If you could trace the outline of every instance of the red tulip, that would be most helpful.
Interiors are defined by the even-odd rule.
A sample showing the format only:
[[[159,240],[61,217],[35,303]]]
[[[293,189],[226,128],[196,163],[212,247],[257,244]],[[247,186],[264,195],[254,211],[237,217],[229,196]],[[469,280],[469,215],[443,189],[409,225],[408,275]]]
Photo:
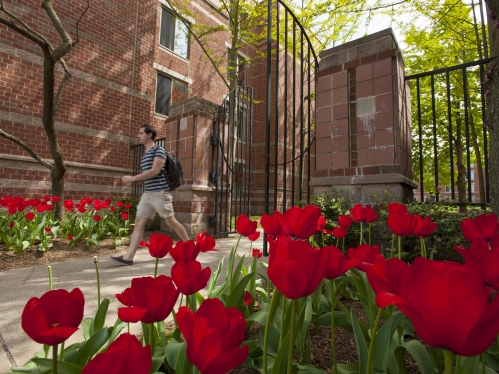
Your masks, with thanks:
[[[252,221],[244,214],[242,214],[237,217],[236,222],[236,231],[241,235],[246,237],[250,235],[255,233],[257,227],[257,223],[256,221]]]
[[[94,220],[98,222],[99,221],[103,218],[102,217],[98,215],[94,215],[93,218]]]
[[[204,374],[223,374],[244,363],[248,355],[248,346],[240,347],[244,339],[246,328],[245,316],[234,307],[226,308],[219,299],[205,299],[196,313],[186,307],[181,307],[176,315],[177,324],[187,343],[186,357]]]
[[[15,227],[14,226],[14,222],[12,220],[9,224],[9,228]]]
[[[417,237],[426,237],[433,233],[437,228],[438,224],[434,222],[431,222],[431,218],[430,216],[426,216],[424,220],[420,215],[416,214],[414,215],[417,219],[417,224],[413,231],[413,234]]]
[[[344,238],[348,233],[348,231],[347,230],[340,227],[335,227],[334,229],[333,227],[332,233],[335,238],[340,239]]]
[[[310,295],[316,290],[322,279],[328,260],[328,252],[320,248],[312,248],[309,242],[298,240],[292,241],[278,240],[276,246],[271,249],[271,253],[275,252],[271,257],[268,268],[268,276],[277,289],[285,296],[290,299],[296,299]]]
[[[483,240],[495,243],[491,245],[495,246],[494,247],[499,245],[499,229],[498,218],[496,214],[489,214],[491,215],[482,214],[474,219],[468,218],[462,220],[461,225],[462,232],[464,237],[467,241],[472,242],[476,240]]]
[[[125,206],[125,205],[122,201],[118,201],[117,200],[116,205],[121,208]]]
[[[66,210],[71,211],[75,210],[74,209],[74,203],[72,199],[69,199],[64,201],[63,206],[64,206]]]
[[[352,224],[352,218],[350,215],[347,215],[343,216],[339,216],[338,218],[338,222],[341,228],[345,229],[347,230]]]
[[[383,308],[389,305],[394,304],[411,320],[418,335],[428,344],[434,347],[449,350],[456,354],[463,356],[475,356],[484,352],[494,341],[499,331],[499,297],[491,301],[490,293],[484,285],[480,269],[470,262],[463,265],[456,263],[428,260],[419,256],[405,272],[397,293],[382,291],[377,294],[376,303]]]
[[[73,236],[73,235],[69,235],[68,234],[67,239],[71,241],[71,239],[72,241],[74,237]]]
[[[354,267],[362,261],[360,259],[348,260],[346,256],[342,253],[340,249],[334,246],[329,246],[324,248],[324,251],[328,252],[328,259],[326,268],[324,274],[324,278],[329,280],[337,278],[344,274],[353,267]]]
[[[60,200],[60,196],[52,196],[52,200],[54,203],[58,203]]]
[[[317,222],[317,230],[315,231],[323,231],[326,225],[326,220],[324,216],[320,216]]]
[[[50,201],[51,200],[51,196],[50,196],[46,195],[48,196],[43,196],[43,200],[46,202]]]
[[[406,213],[401,214],[399,213],[393,213],[395,214],[390,214],[388,218],[387,223],[390,229],[395,235],[400,236],[408,236],[412,234],[415,228],[418,223],[418,219],[413,215]]]
[[[248,291],[244,291],[244,302],[247,307],[251,305],[253,301],[253,299],[251,295]]]
[[[35,208],[38,213],[41,213],[45,211],[45,207],[47,206],[43,205],[37,205]]]
[[[46,233],[47,231],[47,233],[52,231],[53,230],[49,227],[45,227],[44,229]]]
[[[262,252],[258,249],[253,249],[252,252],[252,257],[261,258],[262,256]]]
[[[248,235],[248,239],[251,241],[255,241],[259,239],[260,235],[260,232],[258,231],[256,231],[252,234]]]
[[[499,291],[499,247],[490,248],[488,243],[483,240],[476,240],[471,243],[470,250],[457,246],[455,248],[463,257],[468,262],[474,263],[481,267],[486,285],[495,290],[495,291]]]
[[[53,205],[45,205],[44,208],[45,211],[52,211],[54,207]]]
[[[31,339],[38,343],[54,346],[67,340],[73,333],[77,331],[83,317],[84,307],[84,298],[80,289],[76,288],[69,292],[62,289],[48,291],[40,298],[35,297],[30,299],[25,306],[22,315],[22,328]]]
[[[31,212],[28,212],[25,216],[26,220],[30,221],[34,219],[35,218],[35,214]]]
[[[135,336],[128,333],[124,333],[117,338],[109,347],[106,351],[98,354],[84,367],[81,374],[148,374],[152,367],[152,362],[150,346],[143,347],[139,340]]]
[[[132,206],[132,204],[127,203],[126,205],[125,203],[125,208],[128,209],[130,209]]]
[[[263,229],[266,234],[276,237],[284,234],[282,227],[280,223],[280,218],[282,215],[277,209],[272,216],[263,213],[262,217],[260,221],[261,225]]]
[[[156,233],[153,233],[150,237],[150,244],[148,244],[144,241],[140,241],[140,245],[146,246],[149,250],[150,255],[155,258],[164,258],[168,253],[171,249],[173,245],[173,241],[168,235]]]
[[[123,220],[126,220],[124,221],[128,220],[129,217],[127,213],[123,211],[121,216]]]
[[[160,322],[164,320],[171,312],[177,300],[179,293],[170,277],[161,275],[156,278],[149,277],[133,278],[131,283],[131,287],[126,289],[121,295],[116,295],[120,302],[125,299],[129,301],[126,308],[118,308],[118,317],[125,322],[138,322],[139,320],[144,323]]]
[[[401,214],[408,213],[407,206],[404,204],[394,202],[388,204],[388,211],[389,215],[397,213]]]
[[[108,208],[110,209],[109,210],[114,212],[116,209],[116,207],[112,206]]]
[[[190,240],[186,242],[178,241],[175,246],[171,248],[169,252],[171,256],[175,262],[180,262],[187,263],[193,260],[196,260],[201,248],[201,246],[196,245],[193,240]]]
[[[402,283],[402,278],[406,273],[410,266],[405,262],[396,258],[386,260],[384,256],[380,255],[377,255],[373,264],[365,264],[367,277],[371,286],[375,293],[385,291],[393,293],[397,293],[399,287]]]
[[[373,264],[376,256],[380,254],[380,249],[378,245],[372,246],[367,245],[369,244],[363,244],[358,246],[354,249],[355,248],[349,248],[347,252],[348,258],[351,260],[359,259],[362,262],[355,266],[358,270],[366,272],[366,268],[365,264]]]
[[[364,207],[363,208],[361,204],[356,204],[350,211],[352,219],[356,222],[364,222],[371,223],[375,221],[378,215],[376,214],[369,204],[368,204]]]
[[[9,206],[8,209],[8,213],[12,215],[16,213],[17,211],[17,207],[15,206]]]
[[[86,212],[86,208],[84,206],[80,206],[76,209],[81,213],[82,213]]]
[[[218,250],[214,248],[216,244],[215,238],[211,236],[207,236],[207,231],[200,233],[196,236],[196,246],[199,247],[199,251],[202,252],[214,251],[218,251]]]
[[[171,277],[180,292],[185,295],[191,295],[206,287],[211,274],[211,269],[208,267],[202,269],[201,263],[195,260],[193,260],[186,263],[182,262],[176,262],[171,269]]]
[[[286,211],[280,218],[280,222],[284,232],[286,235],[300,239],[307,239],[317,232],[318,221],[321,214],[320,207],[309,205],[304,208],[300,208],[295,206]]]

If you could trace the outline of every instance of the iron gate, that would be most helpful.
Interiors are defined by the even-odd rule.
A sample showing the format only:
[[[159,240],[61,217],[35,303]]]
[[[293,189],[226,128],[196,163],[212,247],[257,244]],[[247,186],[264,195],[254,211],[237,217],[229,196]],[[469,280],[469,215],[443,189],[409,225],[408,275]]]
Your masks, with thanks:
[[[215,171],[210,173],[210,181],[215,185],[215,211],[211,222],[214,229],[214,234],[218,236],[236,232],[235,222],[238,215],[243,214],[250,216],[251,200],[251,176],[253,124],[253,89],[249,87],[239,87],[228,93],[219,109],[217,120],[212,138],[212,145],[216,145],[215,166]],[[235,103],[232,111],[231,103]]]

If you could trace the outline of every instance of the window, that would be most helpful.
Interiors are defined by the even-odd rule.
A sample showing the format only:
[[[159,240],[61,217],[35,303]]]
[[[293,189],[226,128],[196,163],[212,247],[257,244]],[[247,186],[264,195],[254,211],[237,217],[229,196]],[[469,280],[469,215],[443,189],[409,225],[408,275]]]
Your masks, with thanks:
[[[474,171],[471,171],[470,174],[470,180],[474,180]]]
[[[451,187],[449,186],[445,186],[445,192],[447,193],[451,192]]]
[[[187,27],[179,20],[175,18],[171,12],[164,8],[162,8],[161,24],[160,31],[160,44],[166,48],[171,50],[180,56],[187,59],[189,52],[189,35]]]
[[[243,103],[239,102],[239,109],[235,115],[236,117],[237,115],[237,126],[235,130],[236,131],[236,135],[239,140],[244,141],[245,139],[247,124],[247,109],[245,105]],[[227,99],[226,104],[227,116],[231,115],[230,114],[230,101],[228,100]]]
[[[237,53],[236,60],[237,72],[236,70],[238,86],[241,87],[245,85],[245,73],[246,65],[244,57]],[[228,65],[228,70],[227,78],[229,79],[231,70]],[[228,64],[231,58],[230,48],[228,54]]]
[[[171,105],[185,100],[186,90],[186,84],[166,76],[162,74],[158,73],[157,76],[156,101],[155,106],[155,112],[165,115],[169,115],[169,110]]]

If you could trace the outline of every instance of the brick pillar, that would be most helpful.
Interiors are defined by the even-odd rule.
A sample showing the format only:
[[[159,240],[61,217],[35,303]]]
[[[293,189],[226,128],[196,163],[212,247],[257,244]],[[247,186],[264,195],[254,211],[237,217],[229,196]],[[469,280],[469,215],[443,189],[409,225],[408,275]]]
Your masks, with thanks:
[[[189,235],[192,239],[200,232],[213,230],[209,227],[209,216],[214,215],[214,189],[209,181],[209,173],[213,168],[213,147],[211,143],[211,136],[213,132],[213,124],[218,106],[198,97],[193,97],[181,103],[173,105],[170,110],[170,115],[166,122],[165,136],[166,140],[165,147],[167,152],[171,152],[180,160],[184,174],[185,184],[172,193],[175,216],[185,227]],[[162,220],[162,230],[172,233]],[[158,134],[159,138],[163,134]]]
[[[374,203],[373,194],[386,199],[392,199],[384,194],[386,189],[393,195],[393,200],[412,201],[413,191],[417,186],[412,180],[410,95],[408,85],[404,81],[404,63],[392,30],[387,29],[382,31],[324,51],[320,55],[321,59],[317,76],[317,95],[316,99],[317,117],[316,178],[311,181],[315,195],[320,195],[323,191],[333,188],[342,196],[352,203]]]

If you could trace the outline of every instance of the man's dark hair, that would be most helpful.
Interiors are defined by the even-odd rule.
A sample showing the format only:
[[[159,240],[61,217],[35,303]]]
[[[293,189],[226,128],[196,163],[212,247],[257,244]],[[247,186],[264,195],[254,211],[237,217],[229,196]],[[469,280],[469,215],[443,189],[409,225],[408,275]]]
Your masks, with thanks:
[[[152,126],[148,124],[144,124],[144,125],[140,127],[143,128],[145,133],[148,134],[152,134],[151,138],[153,141],[156,137],[157,133],[153,126]]]

